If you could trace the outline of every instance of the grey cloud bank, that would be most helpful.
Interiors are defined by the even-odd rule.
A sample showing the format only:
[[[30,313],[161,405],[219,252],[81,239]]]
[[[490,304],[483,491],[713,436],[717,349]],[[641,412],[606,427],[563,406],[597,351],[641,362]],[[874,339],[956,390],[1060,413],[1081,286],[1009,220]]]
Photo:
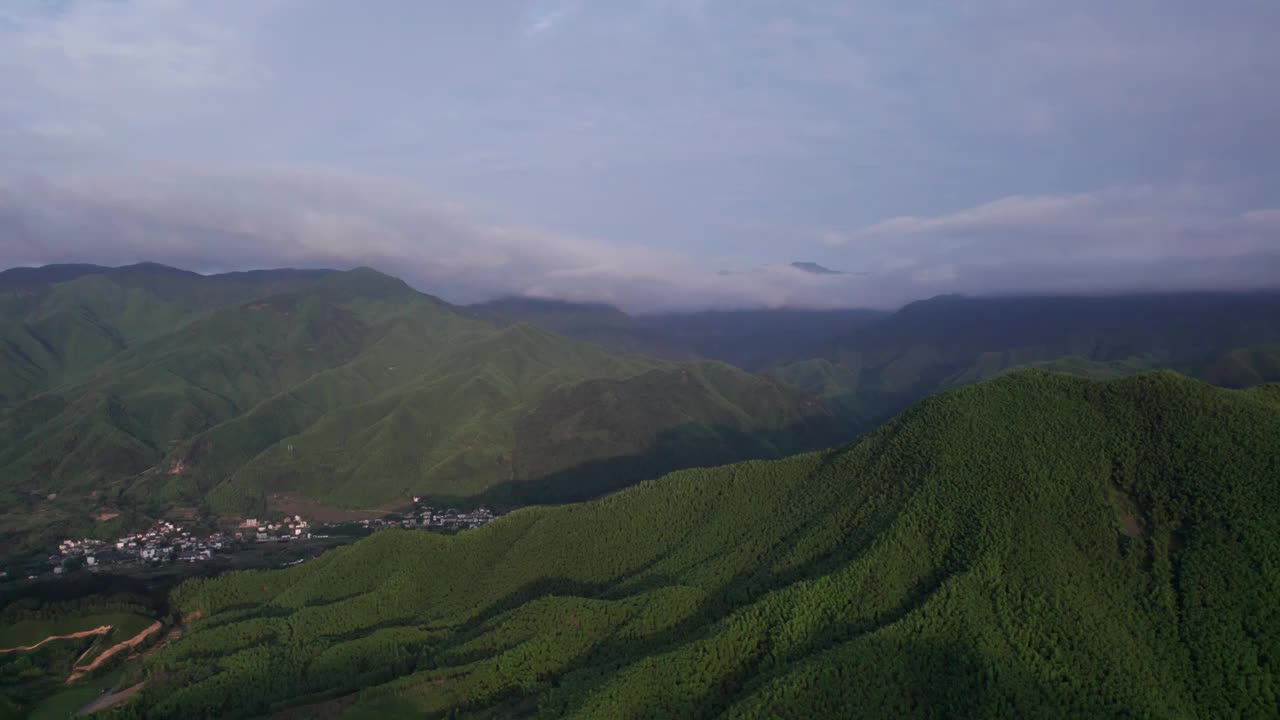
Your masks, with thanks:
[[[0,265],[72,261],[158,261],[199,269],[370,264],[459,302],[509,293],[609,301],[631,309],[742,305],[889,306],[934,294],[1275,286],[1280,279],[1280,98],[1270,86],[1280,73],[1280,4],[1256,0],[1212,4],[1174,1],[937,4],[659,0],[459,3],[385,0],[360,4],[298,0],[14,1],[0,13]],[[789,265],[799,259],[850,273],[819,275]]]
[[[164,180],[125,175],[57,182],[36,178],[0,185],[0,265],[88,261],[111,263],[157,260],[201,271],[284,266],[301,267],[371,265],[401,276],[420,288],[455,301],[472,301],[507,294],[612,302],[630,310],[747,306],[892,306],[941,292],[1039,292],[1264,287],[1280,276],[1280,210],[1222,212],[1212,194],[1185,188],[1163,192],[1146,189],[1117,191],[1091,196],[1009,198],[948,216],[894,218],[827,241],[857,250],[864,263],[855,274],[822,274],[794,264],[771,264],[733,272],[711,272],[673,251],[580,238],[499,223],[433,199],[412,184],[315,172],[263,171],[256,174],[163,174]]]

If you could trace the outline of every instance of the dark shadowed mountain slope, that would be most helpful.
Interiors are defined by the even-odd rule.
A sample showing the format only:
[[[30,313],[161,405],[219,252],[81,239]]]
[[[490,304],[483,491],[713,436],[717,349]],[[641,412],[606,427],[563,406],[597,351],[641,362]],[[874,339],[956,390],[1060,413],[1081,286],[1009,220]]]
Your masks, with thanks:
[[[985,352],[1028,352],[1056,356],[1078,356],[1093,360],[1107,361],[1142,355],[1192,356],[1242,344],[1255,344],[1280,341],[1280,292],[1232,293],[1197,293],[1079,297],[1014,297],[980,298],[945,296],[910,304],[885,320],[855,331],[839,341],[837,349],[852,352],[898,352],[919,346],[938,350],[945,357],[962,357]]]
[[[609,305],[522,298],[506,298],[467,308],[479,316],[500,322],[526,321],[569,337],[598,344],[614,352],[644,354],[671,360],[707,359],[718,360],[752,371],[762,371],[777,364],[811,357],[823,351],[833,340],[888,315],[882,311],[858,309],[840,310],[760,309],[629,315]]]
[[[946,388],[980,380],[1019,367],[1035,366],[1102,378],[1130,374],[1153,368],[1169,368],[1226,386],[1241,387],[1280,379],[1274,367],[1275,348],[1280,341],[1280,292],[1196,293],[1099,297],[1031,297],[977,298],[947,296],[910,304],[894,314],[833,340],[819,356],[775,369],[774,376],[805,391],[826,397],[841,415],[872,420],[898,411],[921,397]]]
[[[598,345],[614,353],[646,355],[672,361],[696,360],[700,356],[690,347],[671,338],[665,337],[662,332],[640,326],[634,317],[611,305],[596,303],[577,303],[548,299],[509,297],[467,307],[467,311],[480,318],[500,324],[525,322],[573,339]]]
[[[1280,546],[1274,529],[1280,520],[1280,394],[1274,385],[1243,392],[1217,389],[1168,372],[1103,382],[1038,371],[1024,371],[931,397],[850,447],[782,460],[680,472],[592,503],[517,511],[477,531],[451,537],[391,530],[290,570],[244,573],[185,584],[173,595],[177,609],[195,620],[181,639],[146,659],[132,677],[150,681],[120,717],[245,717],[301,706],[301,714],[352,717],[1123,717],[1273,717],[1280,671]]]

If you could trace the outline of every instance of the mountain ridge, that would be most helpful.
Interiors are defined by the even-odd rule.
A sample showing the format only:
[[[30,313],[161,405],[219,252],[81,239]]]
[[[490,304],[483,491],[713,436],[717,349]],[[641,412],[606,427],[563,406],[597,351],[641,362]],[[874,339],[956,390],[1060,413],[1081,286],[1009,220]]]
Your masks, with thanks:
[[[1280,586],[1273,528],[1280,513],[1274,457],[1280,422],[1275,385],[1246,391],[1217,389],[1167,371],[1102,382],[1036,370],[1024,370],[928,398],[852,445],[824,452],[675,473],[587,504],[524,509],[453,539],[390,530],[291,570],[246,573],[189,582],[173,595],[182,612],[200,616],[180,640],[149,659],[133,678],[151,678],[134,710],[144,715],[240,716],[307,706],[312,712],[341,707],[346,717],[531,715],[537,717],[827,717],[858,709],[865,717],[1214,715],[1226,710],[1261,718],[1273,710],[1280,639],[1269,598]],[[211,652],[224,659],[210,672],[194,672]]]
[[[1280,294],[1145,296],[1120,300],[936,298],[892,314],[858,311],[753,310],[630,316],[610,306],[523,300],[460,308],[373,270],[269,270],[206,276],[150,264],[103,270],[94,266],[54,266],[35,287],[39,271],[7,271],[0,294],[0,486],[0,549],[40,549],[57,535],[99,532],[86,506],[101,507],[131,518],[153,517],[176,505],[202,507],[224,516],[262,515],[281,494],[345,508],[375,508],[412,494],[462,506],[485,503],[502,507],[587,499],[675,469],[784,455],[829,446],[869,429],[931,393],[1030,365],[1107,378],[1164,366],[1235,388],[1280,378]],[[773,369],[756,376],[740,367]],[[1129,309],[1108,320],[1108,308]]]
[[[291,494],[340,507],[373,508],[413,495],[439,496],[461,503],[482,502],[501,486],[510,498],[537,501],[517,485],[543,479],[524,475],[514,466],[517,424],[570,385],[601,379],[623,380],[664,367],[646,383],[660,397],[680,377],[667,362],[640,356],[616,356],[595,345],[575,342],[529,324],[493,324],[374,270],[250,272],[208,277],[147,264],[102,272],[77,266],[71,279],[0,295],[5,366],[0,373],[0,490],[8,509],[0,514],[0,542],[22,538],[33,551],[59,534],[95,532],[88,509],[98,505],[130,517],[155,517],[174,505],[207,507],[219,515],[262,515],[276,495]],[[706,458],[735,459],[821,445],[818,429],[799,422],[786,441],[739,442],[756,432],[787,433],[772,419],[741,410],[724,414],[725,394],[704,378],[681,413],[671,414],[658,405],[634,417],[628,441],[616,447],[634,457],[611,459],[610,472],[635,480]],[[520,468],[552,474],[570,470],[564,463],[606,460],[562,441],[553,452],[551,440],[527,429],[520,432]],[[792,419],[822,412],[789,388],[772,396]],[[715,382],[744,388],[773,383],[733,368]],[[680,425],[694,444],[662,445],[659,439]],[[730,393],[745,407],[764,407],[747,391]],[[570,497],[589,496],[592,475],[577,492],[560,484]]]

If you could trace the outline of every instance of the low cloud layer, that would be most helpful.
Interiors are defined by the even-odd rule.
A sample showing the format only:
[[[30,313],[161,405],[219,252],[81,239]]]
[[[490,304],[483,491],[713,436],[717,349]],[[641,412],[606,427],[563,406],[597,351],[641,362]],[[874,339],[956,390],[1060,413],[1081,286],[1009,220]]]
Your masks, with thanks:
[[[848,233],[827,232],[822,239],[829,245],[865,260],[878,273],[901,273],[923,285],[972,292],[1042,292],[1204,288],[1251,288],[1280,286],[1280,213],[1276,209],[1241,206],[1228,190],[1189,185],[1170,187],[1115,188],[1067,195],[1011,196],[946,215],[894,217]]]
[[[1280,72],[1280,2],[1253,0],[1219,4],[1193,0],[937,3],[727,0],[495,0],[467,3],[402,0],[4,0],[0,13],[0,264],[90,260],[117,263],[146,259],[209,270],[257,266],[372,264],[453,300],[469,300],[510,292],[613,301],[633,309],[764,304],[889,306],[940,292],[1052,291],[1271,285],[1276,281],[1275,208],[1280,208],[1280,94],[1272,89]],[[798,260],[848,272],[824,276],[790,266]]]
[[[633,311],[731,306],[888,307],[941,293],[1074,292],[1165,289],[1266,287],[1280,279],[1280,209],[1231,209],[1221,194],[1201,187],[1117,189],[1067,196],[1009,197],[946,216],[893,218],[845,233],[827,232],[824,240],[851,271],[838,275],[816,274],[785,262],[720,270],[676,252],[578,237],[497,222],[436,199],[415,184],[294,170],[220,174],[169,171],[152,175],[118,175],[54,181],[35,177],[0,184],[0,265],[87,261],[114,264],[151,260],[207,272],[260,267],[348,267],[365,264],[402,277],[418,288],[460,303],[511,294],[611,302]]]
[[[276,171],[253,174],[168,174],[156,177],[120,176],[54,181],[38,178],[0,184],[0,266],[58,262],[93,262],[116,264],[150,260],[205,272],[267,267],[348,267],[365,264],[404,278],[418,288],[459,303],[512,294],[610,302],[634,310],[682,307],[844,303],[836,296],[824,297],[817,283],[788,268],[762,268],[733,277],[700,270],[681,255],[639,246],[622,245],[498,223],[435,199],[413,185],[369,178]]]

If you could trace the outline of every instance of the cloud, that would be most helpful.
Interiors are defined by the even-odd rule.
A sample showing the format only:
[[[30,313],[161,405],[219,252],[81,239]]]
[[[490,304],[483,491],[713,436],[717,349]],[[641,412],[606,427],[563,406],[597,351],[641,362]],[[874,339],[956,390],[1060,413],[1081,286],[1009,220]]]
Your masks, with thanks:
[[[576,236],[505,222],[445,201],[413,182],[294,169],[224,170],[202,168],[52,179],[30,177],[0,182],[0,266],[86,261],[115,264],[152,260],[206,272],[265,267],[346,267],[367,264],[401,277],[423,290],[460,303],[511,294],[613,303],[632,311],[708,307],[777,306],[831,307],[856,306],[890,307],[939,293],[1072,292],[1274,285],[1280,276],[1280,209],[1234,210],[1223,204],[1227,194],[1204,188],[1125,188],[1062,196],[1010,197],[946,215],[893,218],[841,235],[840,265],[860,270],[850,274],[818,274],[798,264],[772,263],[737,272],[715,272],[734,263],[707,264],[686,253]]]
[[[197,91],[248,84],[255,78],[257,53],[250,41],[248,24],[259,21],[280,4],[279,0],[256,2],[200,3],[187,0],[130,0],[126,2],[90,2],[75,0],[53,4],[18,1],[27,11],[12,14],[2,57],[25,74],[30,84],[55,93],[70,96],[144,89]]]
[[[814,304],[811,291],[821,286],[802,277],[808,273],[766,270],[747,278],[725,278],[697,267],[688,257],[650,248],[575,237],[498,222],[436,198],[413,183],[319,172],[276,170],[214,172],[203,170],[52,180],[34,177],[0,183],[0,266],[86,261],[115,264],[152,260],[207,272],[259,267],[348,267],[365,263],[404,278],[422,289],[462,303],[511,293],[612,302],[633,310],[679,307]]]
[[[633,307],[746,304],[888,305],[938,292],[1052,288],[1245,285],[1262,281],[1272,252],[1280,185],[1280,95],[1269,89],[1280,70],[1279,3],[1250,0],[1231,11],[1192,0],[1088,1],[1048,6],[993,0],[920,6],[886,0],[805,2],[506,0],[476,3],[312,0],[5,0],[0,6],[0,185],[6,197],[0,261],[153,259],[204,268],[368,262],[406,276],[424,289],[460,299],[501,292],[535,292],[614,301]],[[810,277],[785,266],[798,257],[851,271],[850,277]],[[718,276],[719,268],[758,268]]]
[[[1227,189],[1190,185],[1111,188],[1086,193],[1010,196],[943,215],[893,217],[847,233],[826,233],[825,240],[880,273],[897,273],[915,280],[917,287],[977,292],[1166,289],[1214,287],[1273,287],[1280,283],[1280,210],[1265,208],[1241,208]]]
[[[524,34],[529,37],[539,35],[552,29],[565,20],[577,10],[576,5],[568,4],[546,10],[537,15],[525,28]]]
[[[1096,207],[1101,199],[1098,195],[1082,193],[1073,195],[1015,196],[1000,199],[948,215],[935,217],[901,216],[882,221],[859,232],[860,237],[892,237],[915,236],[933,233],[959,234],[977,231],[1008,230],[1031,231],[1089,216],[1088,211]],[[847,244],[850,240],[846,237],[828,237],[837,244]]]

